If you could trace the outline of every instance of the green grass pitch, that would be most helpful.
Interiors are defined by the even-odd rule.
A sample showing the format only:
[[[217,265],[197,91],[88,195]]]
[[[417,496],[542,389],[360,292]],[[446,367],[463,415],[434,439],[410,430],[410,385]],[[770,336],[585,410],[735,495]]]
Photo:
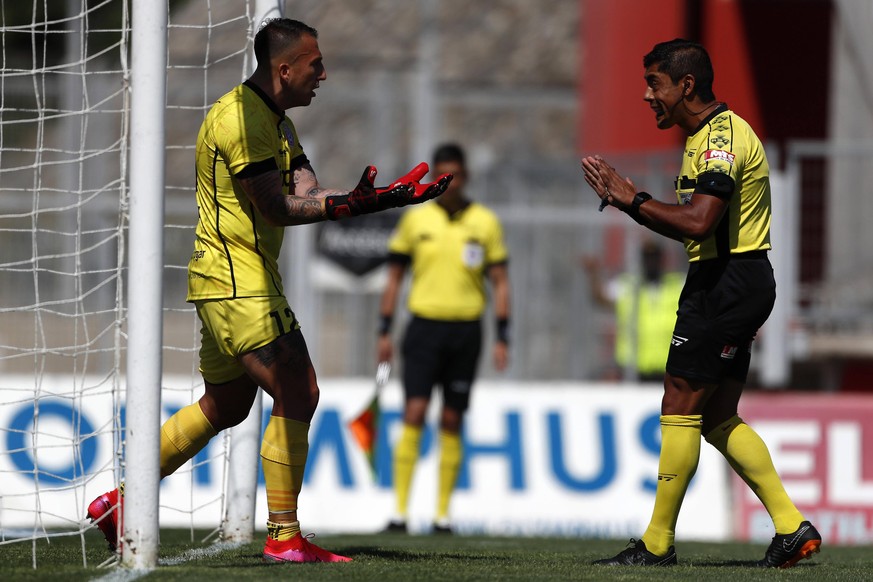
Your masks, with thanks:
[[[762,556],[766,546],[760,544],[681,542],[677,545],[680,566],[669,568],[608,568],[589,565],[590,560],[615,554],[624,547],[625,541],[576,539],[443,536],[367,535],[319,535],[314,541],[323,547],[352,557],[354,562],[341,564],[269,564],[261,561],[262,533],[257,534],[257,542],[218,552],[209,551],[210,545],[200,542],[207,533],[162,529],[159,568],[137,580],[213,581],[282,579],[316,581],[356,580],[361,581],[491,580],[546,581],[570,580],[673,581],[741,580],[745,582],[782,580],[801,581],[873,581],[873,555],[869,547],[830,547],[825,544],[821,553],[787,571],[759,570],[750,565]],[[33,569],[32,542],[18,543],[0,546],[0,580],[126,580],[125,571],[115,567],[97,567],[110,556],[98,531],[88,531],[84,537],[87,565],[83,565],[80,536],[40,540],[36,545],[37,569]]]

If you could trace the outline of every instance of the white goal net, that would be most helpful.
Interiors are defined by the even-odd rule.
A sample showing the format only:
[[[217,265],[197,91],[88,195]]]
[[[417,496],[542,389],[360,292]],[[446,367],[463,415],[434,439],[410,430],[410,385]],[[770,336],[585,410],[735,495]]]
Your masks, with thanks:
[[[89,502],[125,479],[125,461],[127,293],[138,282],[127,280],[130,166],[138,161],[130,158],[130,0],[0,0],[0,337],[0,545],[32,542],[34,567],[39,567],[39,546],[54,536],[80,536],[83,562],[89,564],[86,546],[100,539],[85,517]],[[199,329],[192,309],[185,303],[185,271],[196,215],[193,192],[193,147],[200,121],[211,102],[243,78],[251,66],[251,39],[258,23],[256,1],[170,0],[166,47],[149,47],[155,51],[167,50],[166,166],[164,242],[163,375],[161,421],[198,398],[203,388],[196,366]],[[224,516],[227,438],[218,438],[162,486],[160,516],[162,526],[215,529]]]

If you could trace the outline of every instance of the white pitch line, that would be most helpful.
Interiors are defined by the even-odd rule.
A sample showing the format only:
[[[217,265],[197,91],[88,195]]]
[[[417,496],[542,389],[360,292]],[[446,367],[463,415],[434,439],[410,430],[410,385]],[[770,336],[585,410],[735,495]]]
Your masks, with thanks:
[[[243,545],[241,542],[219,542],[205,548],[199,548],[186,551],[178,556],[159,560],[158,564],[162,566],[172,566],[199,559],[216,555],[228,550],[234,549]]]
[[[241,542],[219,542],[208,547],[189,550],[177,556],[158,560],[158,566],[172,566],[216,555],[228,550],[232,550],[245,544]],[[136,570],[129,570],[117,565],[112,572],[104,576],[92,580],[92,582],[131,582],[149,574],[155,570],[142,569]]]
[[[131,582],[150,573],[152,570],[141,569],[137,570],[130,570],[116,566],[116,568],[110,573],[104,576],[92,580],[92,582]]]

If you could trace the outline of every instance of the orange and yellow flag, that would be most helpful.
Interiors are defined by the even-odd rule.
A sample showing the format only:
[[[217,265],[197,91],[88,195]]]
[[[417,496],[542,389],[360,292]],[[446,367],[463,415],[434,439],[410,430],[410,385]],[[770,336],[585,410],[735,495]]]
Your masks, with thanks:
[[[348,427],[355,440],[366,455],[373,477],[377,476],[377,458],[376,454],[378,445],[379,426],[381,414],[379,399],[380,393],[390,374],[390,364],[382,361],[377,368],[375,392],[363,411],[348,423]]]

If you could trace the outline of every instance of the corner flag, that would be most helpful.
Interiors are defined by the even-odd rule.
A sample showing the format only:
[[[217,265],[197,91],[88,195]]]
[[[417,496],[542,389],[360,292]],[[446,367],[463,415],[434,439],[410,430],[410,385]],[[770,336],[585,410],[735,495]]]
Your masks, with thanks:
[[[374,479],[377,473],[376,460],[377,442],[381,412],[379,402],[379,398],[382,387],[386,384],[390,375],[391,367],[388,362],[380,362],[377,368],[375,388],[375,392],[363,411],[348,423],[348,427],[352,435],[367,457]]]

